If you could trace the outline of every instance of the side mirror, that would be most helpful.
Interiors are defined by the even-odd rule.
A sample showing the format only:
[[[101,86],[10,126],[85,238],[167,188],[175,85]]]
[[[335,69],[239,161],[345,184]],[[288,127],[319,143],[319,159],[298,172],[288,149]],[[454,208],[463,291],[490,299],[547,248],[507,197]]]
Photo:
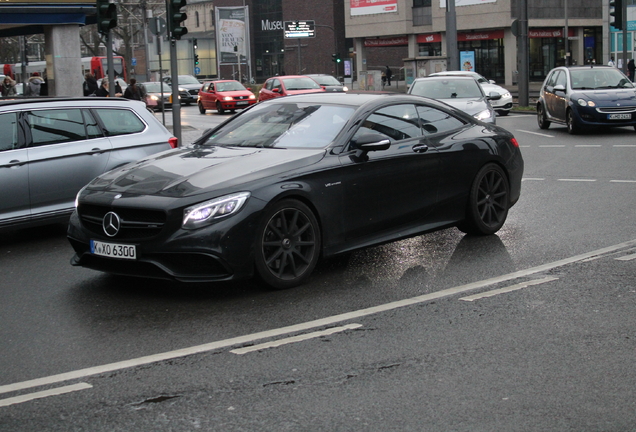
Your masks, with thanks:
[[[389,149],[391,144],[390,140],[382,135],[376,134],[365,134],[356,139],[351,141],[351,146],[352,148],[366,152],[371,151],[378,151],[385,150]]]
[[[496,84],[495,80],[489,80],[489,83],[492,84]]]
[[[502,95],[496,92],[490,92],[487,98],[489,100],[500,100]]]
[[[278,88],[274,88],[273,87],[272,92],[277,93],[281,92],[280,91],[280,89]]]
[[[565,92],[565,86],[563,84],[559,84],[555,86],[554,86],[553,90],[556,91],[560,91]]]

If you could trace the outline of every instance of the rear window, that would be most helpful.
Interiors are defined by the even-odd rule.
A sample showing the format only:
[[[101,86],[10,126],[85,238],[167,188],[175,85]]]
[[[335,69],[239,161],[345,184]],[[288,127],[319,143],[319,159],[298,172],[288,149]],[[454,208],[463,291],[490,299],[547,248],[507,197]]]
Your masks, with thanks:
[[[146,126],[133,111],[125,109],[96,108],[94,111],[101,121],[105,129],[108,136],[114,136],[130,134],[142,132]]]
[[[0,151],[16,149],[18,144],[17,137],[18,137],[17,130],[17,117],[15,112],[13,113],[6,113],[0,114]]]

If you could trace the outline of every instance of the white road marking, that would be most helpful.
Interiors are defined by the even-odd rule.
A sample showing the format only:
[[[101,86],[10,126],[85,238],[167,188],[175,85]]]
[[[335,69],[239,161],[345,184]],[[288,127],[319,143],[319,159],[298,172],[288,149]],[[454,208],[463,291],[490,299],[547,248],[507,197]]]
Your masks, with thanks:
[[[613,147],[630,148],[636,147],[636,145],[613,145]]]
[[[260,344],[232,350],[229,352],[236,354],[244,354],[269,348],[281,346],[287,344],[303,341],[353,329],[362,327],[362,324],[351,324],[343,326],[331,328],[324,330],[300,335]]]
[[[636,180],[610,180],[610,182],[617,183],[636,183]]]
[[[553,138],[556,136],[547,134],[540,133],[524,130],[518,130],[516,131],[521,132],[536,135],[546,137]]]
[[[598,180],[594,179],[557,179],[558,181],[571,182],[595,182]]]
[[[77,391],[88,389],[93,387],[92,385],[85,383],[78,383],[80,384],[71,385],[52,389],[4,399],[0,399],[0,407],[8,406],[46,397],[55,396]]]
[[[598,147],[602,147],[602,145],[575,145],[575,147],[592,147],[596,148]]]
[[[0,394],[81,378],[183,357],[237,345],[244,345],[254,341],[331,325],[338,323],[418,304],[482,288],[488,286],[543,272],[593,257],[610,253],[623,249],[635,247],[636,243],[635,239],[575,256],[500,276],[423,295],[396,301],[380,305],[280,328],[239,336],[209,343],[137,358],[77,370],[59,374],[0,386]]]
[[[544,148],[563,148],[567,146],[563,145],[540,145],[537,147]]]
[[[616,258],[616,260],[625,261],[630,261],[636,259],[636,254],[631,254],[633,255],[627,255]]]
[[[495,296],[499,294],[506,293],[518,290],[525,288],[529,286],[537,285],[553,281],[559,279],[555,277],[547,277],[540,279],[527,281],[514,285],[469,296],[461,298],[458,300],[467,301],[472,301],[484,298]]]

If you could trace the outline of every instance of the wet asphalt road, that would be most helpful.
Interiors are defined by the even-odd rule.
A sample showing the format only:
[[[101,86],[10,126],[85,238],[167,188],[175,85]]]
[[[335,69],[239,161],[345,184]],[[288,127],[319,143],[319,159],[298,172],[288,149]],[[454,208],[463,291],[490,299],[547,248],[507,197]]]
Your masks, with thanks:
[[[539,131],[534,116],[512,114],[497,123],[516,133],[527,165],[520,200],[497,236],[471,239],[454,228],[357,252],[322,262],[307,286],[273,293],[251,283],[185,285],[165,282],[121,278],[69,266],[72,253],[61,225],[0,235],[0,348],[0,430],[150,430],[453,430],[464,431],[631,430],[636,422],[633,404],[634,301],[636,294],[636,259],[627,259],[636,252],[636,142],[633,128],[572,137],[561,126]],[[243,354],[230,352],[239,347],[354,324],[358,326],[329,335]],[[226,116],[200,115],[195,107],[182,108],[184,142]],[[70,393],[4,406],[2,400],[77,384]],[[539,280],[543,282],[474,301],[459,300],[469,295]],[[31,380],[106,365],[110,366],[40,383],[27,384]],[[217,342],[212,346],[144,361],[139,358]],[[411,299],[404,307],[393,302]],[[443,292],[456,286],[460,292]],[[115,365],[127,359],[131,365]]]

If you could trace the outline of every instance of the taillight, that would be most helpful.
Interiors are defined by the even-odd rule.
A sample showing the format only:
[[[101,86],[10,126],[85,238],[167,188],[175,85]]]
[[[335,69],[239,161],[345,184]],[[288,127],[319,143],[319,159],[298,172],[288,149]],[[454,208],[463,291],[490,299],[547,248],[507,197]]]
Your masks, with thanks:
[[[512,145],[517,148],[519,148],[519,144],[517,140],[513,137],[511,140]]]
[[[168,141],[170,147],[174,149],[178,147],[178,138],[174,137],[171,137]]]

